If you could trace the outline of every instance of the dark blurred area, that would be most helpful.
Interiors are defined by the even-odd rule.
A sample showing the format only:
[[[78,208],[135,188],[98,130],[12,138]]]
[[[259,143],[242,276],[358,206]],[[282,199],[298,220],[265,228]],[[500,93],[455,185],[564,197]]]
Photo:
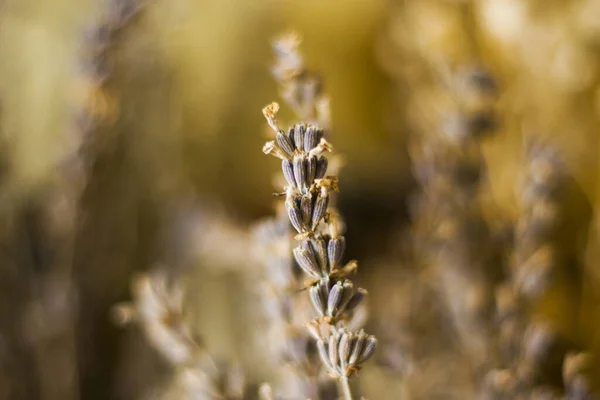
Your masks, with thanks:
[[[351,278],[370,292],[363,322],[378,339],[377,352],[351,386],[366,399],[597,399],[600,392],[600,273],[597,229],[600,107],[600,0],[377,0],[373,1],[177,0],[0,0],[0,399],[336,399],[336,390],[325,385],[312,394],[298,371],[308,351],[299,338],[308,308],[287,319],[277,317],[286,306],[277,287],[291,278],[272,272],[274,258],[292,257],[276,239],[288,238],[287,225],[280,222],[278,166],[260,150],[272,136],[260,110],[274,100],[281,103],[281,119],[287,126],[301,121],[282,99],[282,86],[273,76],[275,37],[291,29],[301,34],[303,62],[321,79],[330,104],[331,129],[326,134],[339,157],[339,192],[333,205],[345,221],[348,258],[360,260],[360,271]],[[293,298],[301,286],[286,289],[285,295]]]

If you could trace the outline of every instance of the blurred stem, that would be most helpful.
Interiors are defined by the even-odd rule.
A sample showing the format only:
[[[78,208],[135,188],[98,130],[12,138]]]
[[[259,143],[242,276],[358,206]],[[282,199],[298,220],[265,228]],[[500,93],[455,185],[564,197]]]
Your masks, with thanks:
[[[347,377],[341,377],[340,380],[340,384],[342,388],[343,396],[344,400],[352,400],[352,396],[349,384],[349,381]]]

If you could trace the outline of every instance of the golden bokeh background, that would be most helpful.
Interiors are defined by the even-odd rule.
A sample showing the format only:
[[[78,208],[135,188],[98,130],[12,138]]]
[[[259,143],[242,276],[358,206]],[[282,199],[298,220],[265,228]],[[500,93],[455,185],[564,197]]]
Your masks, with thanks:
[[[274,213],[274,162],[259,151],[269,133],[260,109],[278,98],[278,87],[270,72],[274,59],[271,42],[279,33],[292,29],[300,33],[306,65],[321,75],[331,102],[331,142],[345,160],[340,175],[339,208],[348,225],[349,256],[362,262],[357,278],[371,293],[369,325],[376,335],[388,319],[400,320],[395,302],[406,302],[406,275],[412,274],[410,251],[412,220],[408,202],[420,190],[411,163],[411,138],[437,131],[448,111],[457,108],[447,86],[449,78],[477,65],[486,68],[496,80],[499,94],[493,105],[498,127],[481,141],[485,175],[479,194],[482,216],[492,233],[513,226],[520,217],[519,198],[528,141],[537,139],[556,150],[562,162],[561,221],[554,241],[561,254],[552,283],[532,311],[575,347],[598,356],[600,253],[597,231],[600,106],[600,0],[326,0],[145,0],[135,20],[123,28],[110,59],[108,89],[98,83],[82,61],[90,28],[97,25],[111,2],[91,0],[0,0],[0,271],[0,399],[57,399],[160,398],[150,388],[168,384],[172,373],[136,328],[117,328],[110,317],[112,306],[131,297],[130,284],[135,275],[163,264],[189,284],[186,301],[193,327],[212,354],[238,364],[257,385],[276,376],[277,367],[264,359],[257,313],[260,294],[253,285],[257,262],[250,256],[252,225]],[[478,398],[473,392],[456,391],[437,398],[422,387],[439,381],[437,363],[431,362],[431,375],[409,377],[379,361],[366,367],[359,382],[367,399]],[[100,121],[92,132],[93,165],[75,190],[63,166],[76,156],[82,139],[73,121],[82,108]],[[282,120],[293,124],[295,116],[282,104]],[[51,261],[66,250],[66,261]],[[377,351],[387,352],[385,338]],[[193,398],[166,394],[161,398]]]

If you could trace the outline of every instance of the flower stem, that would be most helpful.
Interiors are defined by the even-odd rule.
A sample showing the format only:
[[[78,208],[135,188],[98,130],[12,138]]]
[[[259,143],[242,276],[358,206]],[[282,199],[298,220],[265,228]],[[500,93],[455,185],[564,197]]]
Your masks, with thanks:
[[[347,377],[341,377],[340,380],[340,385],[342,389],[343,395],[343,399],[346,400],[353,400],[350,388],[349,381]]]

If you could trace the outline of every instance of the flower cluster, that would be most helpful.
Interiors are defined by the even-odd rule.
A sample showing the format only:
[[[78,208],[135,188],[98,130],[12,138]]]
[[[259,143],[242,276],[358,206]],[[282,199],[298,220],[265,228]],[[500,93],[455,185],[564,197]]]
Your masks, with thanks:
[[[502,368],[493,369],[485,375],[482,398],[516,398],[520,396],[530,398],[593,398],[592,376],[594,363],[590,353],[577,351],[553,324],[535,310],[548,294],[560,268],[558,256],[559,248],[555,239],[562,219],[566,170],[563,160],[553,147],[539,140],[528,142],[526,150],[526,166],[519,193],[519,217],[516,224],[513,263],[507,281],[498,287],[496,293],[496,309],[498,320],[498,345],[502,359]],[[555,380],[562,375],[562,381]]]
[[[247,386],[246,378],[239,366],[213,359],[205,349],[202,338],[195,331],[185,309],[186,286],[180,276],[174,279],[168,275],[166,267],[158,267],[151,271],[137,276],[132,282],[132,301],[115,305],[112,311],[115,322],[120,325],[138,324],[148,342],[173,368],[173,376],[163,385],[158,385],[156,389],[159,398],[167,398],[190,399],[194,398],[211,399],[238,399],[243,398]]]
[[[274,102],[263,110],[269,125],[275,132],[276,139],[265,144],[263,151],[282,160],[282,170],[287,183],[285,190],[285,205],[290,222],[297,232],[296,239],[300,243],[292,250],[298,266],[310,277],[307,287],[312,304],[319,316],[308,324],[309,330],[317,340],[317,344],[322,361],[332,376],[338,378],[347,384],[347,378],[354,372],[358,372],[363,364],[373,353],[377,342],[374,337],[363,332],[356,333],[347,331],[344,326],[352,317],[352,311],[366,295],[365,289],[357,288],[345,277],[357,268],[356,260],[343,264],[345,245],[339,222],[328,209],[331,193],[338,190],[336,177],[327,175],[328,161],[325,154],[332,151],[332,147],[324,138],[324,130],[316,125],[299,123],[285,131],[279,128],[276,118],[279,106]]]
[[[364,363],[374,352],[376,345],[376,339],[372,336],[367,334],[362,330],[358,333],[348,332],[342,329],[330,335],[327,342],[322,338],[317,341],[317,345],[322,361],[331,374],[335,376],[348,376],[353,372],[358,372],[362,363]]]

